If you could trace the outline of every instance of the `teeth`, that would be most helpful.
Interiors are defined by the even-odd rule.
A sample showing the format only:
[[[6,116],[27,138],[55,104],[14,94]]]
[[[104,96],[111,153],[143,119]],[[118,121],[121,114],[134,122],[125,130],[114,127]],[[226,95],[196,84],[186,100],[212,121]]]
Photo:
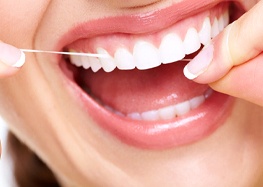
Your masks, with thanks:
[[[194,28],[192,27],[187,30],[184,40],[183,40],[175,33],[169,33],[164,36],[160,44],[159,49],[149,42],[141,40],[136,42],[132,52],[127,49],[123,47],[116,50],[113,57],[110,56],[107,51],[103,48],[98,48],[97,51],[100,54],[107,54],[110,58],[98,58],[94,57],[78,56],[70,56],[70,62],[78,67],[82,67],[86,69],[91,68],[93,72],[97,72],[102,68],[106,72],[110,72],[117,68],[121,70],[131,70],[137,68],[140,70],[148,69],[160,66],[161,64],[165,64],[174,62],[182,60],[186,55],[191,54],[195,52],[201,48],[201,44],[205,45],[209,43],[211,39],[218,35],[229,23],[229,12],[225,11],[219,18],[214,18],[212,26],[209,16],[205,18],[202,26],[199,32]]]
[[[183,48],[183,43],[180,37],[176,34],[167,34],[163,39],[159,49],[162,63],[165,64],[181,60],[185,57],[185,54]]]
[[[100,60],[95,57],[89,57],[89,61],[91,66],[92,71],[95,72],[96,72],[102,68],[100,61]]]
[[[116,65],[114,59],[111,57],[107,58],[99,58],[100,61],[103,69],[104,69],[105,72],[109,72],[113,71],[116,67]],[[102,48],[98,48],[97,50],[98,54],[105,54],[109,56],[110,56],[106,50]]]
[[[213,93],[213,90],[212,89],[208,89],[204,94],[205,99],[209,98]]]
[[[178,117],[176,116],[181,116],[186,114],[190,111],[197,108],[205,102],[205,99],[209,98],[212,93],[212,90],[209,89],[210,94],[208,98],[206,94],[206,92],[204,95],[198,96],[184,102],[174,105],[158,109],[159,110],[154,110],[148,111],[141,113],[136,113],[138,112],[127,114],[126,116],[134,120],[156,121],[161,120],[168,120]]]
[[[142,120],[141,114],[137,113],[130,113],[132,114],[128,114],[127,117],[132,119],[135,120]]]
[[[142,119],[148,121],[155,121],[159,119],[159,115],[157,110],[151,110],[153,111],[148,111],[141,114]]]
[[[134,51],[133,55],[136,63],[136,67],[141,70],[152,68],[159,66],[161,64],[159,56],[159,52],[157,48],[153,45],[147,42],[141,41],[140,41],[135,44]]]
[[[212,95],[213,91],[212,89],[208,89],[204,94],[193,98],[184,102],[174,105],[162,108],[155,110],[146,111],[141,113],[136,112],[132,113],[130,113],[126,115],[118,111],[107,105],[104,105],[104,108],[110,112],[114,113],[119,116],[122,117],[127,117],[133,120],[155,121],[164,120],[170,120],[183,115],[187,114],[188,112],[197,108],[204,103],[206,99],[207,99]],[[100,101],[96,101],[102,105],[104,104]]]
[[[224,25],[224,20],[223,16],[221,16],[218,21],[219,31],[219,32],[223,30],[225,26]]]
[[[178,104],[175,106],[176,111],[178,116],[181,116],[189,112],[191,108],[190,106],[190,102],[189,101],[185,101],[185,102]]]
[[[212,38],[216,37],[219,33],[220,32],[219,27],[219,23],[217,18],[215,18],[212,26]]]
[[[103,104],[100,100],[96,101],[105,107],[104,108],[110,112],[114,113],[119,116],[129,118],[133,120],[155,121],[162,120],[170,120],[183,115],[187,114],[188,112],[197,108],[204,103],[206,99],[207,99],[213,94],[213,90],[212,89],[208,89],[203,95],[198,96],[191,99],[178,104],[169,106],[155,110],[146,111],[141,113],[136,112],[127,114],[126,115],[119,111],[118,111],[107,105],[103,105]]]
[[[89,57],[87,56],[81,56],[81,60],[83,68],[86,69],[90,68],[91,66],[90,67]]]
[[[205,96],[201,95],[203,96],[196,97],[192,99],[189,101],[191,109],[194,109],[199,107],[205,100]]]
[[[196,52],[201,46],[201,44],[199,40],[199,36],[197,30],[193,28],[190,28],[187,32],[185,39],[183,43],[184,44],[185,54],[188,54],[186,55]]]
[[[117,50],[114,57],[115,59],[116,64],[118,69],[123,70],[130,70],[135,68],[135,61],[133,56],[127,49],[121,48]]]
[[[199,33],[199,36],[200,42],[204,45],[208,44],[211,40],[211,23],[209,18],[207,17],[204,21],[203,25]]]
[[[170,106],[160,109],[159,110],[159,114],[161,119],[166,120],[167,120],[175,118],[176,114],[176,110],[175,106]]]
[[[78,67],[81,67],[82,66],[82,62],[81,57],[82,56],[72,55],[70,57],[70,62]],[[74,52],[76,51],[70,50],[70,52]]]

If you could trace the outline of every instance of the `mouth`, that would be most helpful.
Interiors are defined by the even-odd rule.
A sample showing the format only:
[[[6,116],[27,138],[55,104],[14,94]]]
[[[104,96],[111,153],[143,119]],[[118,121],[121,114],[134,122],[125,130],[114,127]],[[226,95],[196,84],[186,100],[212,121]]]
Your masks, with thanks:
[[[187,15],[182,16],[177,5],[173,5],[165,11],[157,11],[146,16],[139,16],[146,19],[138,19],[138,16],[129,16],[106,18],[83,24],[76,28],[69,34],[70,42],[63,47],[64,51],[105,54],[109,58],[101,58],[81,56],[64,56],[60,61],[60,66],[67,79],[67,83],[74,91],[74,96],[78,98],[80,104],[99,125],[118,138],[123,143],[141,148],[152,149],[163,149],[192,143],[205,138],[223,124],[230,114],[233,103],[233,98],[214,91],[207,85],[200,85],[186,79],[183,74],[183,69],[186,64],[185,59],[191,59],[195,57],[205,44],[210,42],[211,38],[217,36],[231,21],[230,13],[234,6],[229,1],[200,8]],[[165,17],[168,9],[174,16]]]

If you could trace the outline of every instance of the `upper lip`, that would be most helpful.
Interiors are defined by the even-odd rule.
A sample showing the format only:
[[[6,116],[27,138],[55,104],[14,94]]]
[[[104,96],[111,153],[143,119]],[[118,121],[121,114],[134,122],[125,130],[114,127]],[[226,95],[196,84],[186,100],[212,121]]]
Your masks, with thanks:
[[[70,29],[67,33],[63,34],[55,47],[55,50],[61,51],[65,50],[65,46],[69,45],[71,43],[80,39],[90,38],[101,35],[105,34],[118,33],[139,34],[152,33],[159,31],[160,29],[168,27],[177,22],[181,20],[191,16],[208,9],[222,2],[228,2],[228,0],[184,0],[184,1],[176,3],[171,6],[158,10],[154,10],[146,13],[142,13],[108,17],[81,23],[74,27]],[[249,9],[239,0],[234,1],[243,9]]]

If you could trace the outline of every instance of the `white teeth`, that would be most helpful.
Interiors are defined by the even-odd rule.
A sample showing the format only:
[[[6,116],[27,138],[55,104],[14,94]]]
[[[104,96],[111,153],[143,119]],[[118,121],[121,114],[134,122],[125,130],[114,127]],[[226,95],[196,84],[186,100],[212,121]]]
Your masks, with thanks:
[[[169,106],[155,110],[146,111],[141,113],[136,112],[125,115],[125,114],[121,112],[116,110],[108,105],[104,105],[104,108],[110,112],[115,114],[121,117],[125,117],[129,118],[133,120],[156,121],[161,120],[170,120],[183,115],[187,114],[188,112],[197,108],[204,103],[206,99],[207,99],[213,94],[213,90],[212,89],[208,89],[204,94],[193,98],[184,102],[174,105]],[[104,104],[99,100],[96,101],[102,105]]]
[[[172,33],[173,34],[169,34],[164,37],[159,48],[161,58],[161,62],[164,64],[165,64],[177,61],[182,59],[186,56],[185,55],[183,48],[183,43],[180,37],[176,34]]]
[[[95,57],[89,57],[89,61],[91,66],[92,71],[95,72],[96,72],[102,68],[101,64],[99,60],[100,59],[98,59]]]
[[[170,120],[183,115],[187,114],[188,112],[197,108],[204,103],[206,99],[207,99],[213,94],[213,90],[209,88],[203,95],[198,96],[186,101],[173,105],[158,109],[154,110],[146,111],[141,113],[137,112],[130,113],[125,115],[124,113],[118,111],[107,105],[104,105],[104,108],[109,111],[116,114],[116,115],[129,118],[133,120],[155,121],[162,120]],[[97,102],[103,105],[104,104],[100,101]]]
[[[181,116],[186,114],[190,111],[197,108],[202,104],[204,103],[206,98],[210,97],[210,96],[212,93],[211,91],[211,94],[207,97],[205,95],[206,93],[203,95],[198,96],[184,102],[155,110],[147,111],[140,113],[136,112],[128,114],[125,116],[134,120],[140,120],[153,121],[164,120],[168,120],[178,117],[176,116]]]
[[[200,31],[199,32],[199,36],[200,42],[204,45],[208,44],[211,40],[211,23],[209,18],[207,17],[204,21],[203,25]]]
[[[86,69],[91,68],[95,73],[102,68],[106,72],[110,72],[117,68],[121,70],[131,70],[137,68],[140,70],[143,70],[152,68],[157,67],[162,64],[166,64],[171,63],[182,60],[185,56],[193,53],[199,50],[201,46],[201,44],[206,45],[216,36],[229,24],[229,12],[225,11],[219,18],[214,18],[212,26],[209,16],[205,18],[202,26],[199,32],[193,27],[189,28],[186,33],[184,40],[181,39],[178,34],[174,33],[169,33],[164,36],[160,44],[159,48],[155,47],[152,43],[141,40],[136,42],[132,51],[131,52],[127,49],[123,47],[117,49],[114,54],[114,57],[111,57],[105,49],[100,47],[96,50],[100,54],[106,54],[110,57],[106,58],[87,57],[85,56],[70,56],[70,62],[78,67],[82,67]]]
[[[155,121],[159,119],[158,111],[156,110],[151,110],[153,111],[148,111],[141,114],[142,119],[148,121]]]
[[[224,28],[224,20],[223,16],[221,16],[218,21],[219,31],[219,32],[223,30]]]
[[[204,94],[205,99],[209,98],[213,93],[214,91],[212,89],[208,89]]]
[[[130,70],[135,68],[135,61],[133,56],[127,49],[123,48],[119,48],[115,53],[115,56],[114,56],[116,64],[118,69],[123,70]]]
[[[161,119],[166,120],[167,120],[175,118],[176,114],[176,111],[175,106],[170,106],[160,109],[159,110],[159,115]]]
[[[175,106],[176,111],[178,116],[181,116],[189,112],[191,108],[190,106],[190,102],[189,101],[185,101],[185,102],[178,104]]]
[[[81,60],[83,68],[86,69],[90,68],[90,66],[89,57],[87,56],[81,56]]]
[[[100,61],[103,69],[104,69],[105,72],[109,72],[113,71],[116,67],[116,65],[114,59],[111,57],[110,56],[106,50],[102,48],[98,48],[97,50],[98,54],[105,54],[109,56],[109,58],[99,58]]]
[[[212,38],[216,37],[219,33],[220,32],[219,29],[219,23],[217,18],[215,18],[212,26],[212,33],[211,34]]]
[[[203,96],[196,97],[192,99],[189,101],[191,109],[194,109],[199,107],[205,100],[205,96],[201,95]]]
[[[190,28],[190,30],[189,28],[185,37],[185,39],[183,43],[184,44],[185,54],[190,54],[196,52],[201,46],[201,42],[200,44],[198,33],[196,29],[192,28]]]
[[[136,63],[136,67],[141,70],[143,70],[156,67],[160,65],[161,64],[159,56],[159,52],[157,48],[155,46],[148,42],[142,41],[140,41],[135,44],[133,55]]]
[[[82,62],[81,57],[82,56],[72,55],[68,58],[70,58],[70,62],[78,67],[81,67],[82,66]],[[72,50],[71,50],[70,52],[76,52]]]
[[[131,119],[138,120],[142,120],[142,118],[140,114],[138,113],[130,113],[132,114],[128,114],[127,117]]]

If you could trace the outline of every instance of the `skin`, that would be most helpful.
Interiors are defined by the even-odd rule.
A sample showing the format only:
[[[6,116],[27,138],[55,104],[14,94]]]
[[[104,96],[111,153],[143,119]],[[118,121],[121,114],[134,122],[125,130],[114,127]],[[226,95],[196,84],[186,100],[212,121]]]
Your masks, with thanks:
[[[26,64],[21,69],[9,67],[0,62],[0,113],[8,123],[13,133],[41,157],[54,172],[63,187],[80,186],[175,186],[181,187],[196,186],[238,186],[242,187],[262,185],[263,164],[262,160],[263,154],[263,128],[262,124],[263,116],[262,107],[254,101],[238,95],[238,88],[234,86],[231,91],[227,91],[231,85],[242,85],[238,79],[222,79],[211,85],[218,90],[242,98],[236,100],[233,111],[223,126],[210,136],[196,143],[162,151],[154,151],[138,149],[121,143],[112,136],[98,127],[76,102],[72,96],[65,88],[61,80],[60,70],[52,56],[40,54],[27,54]],[[135,0],[127,1],[117,0],[71,1],[26,0],[22,2],[15,0],[6,1],[0,0],[1,8],[0,14],[2,18],[0,25],[0,37],[2,41],[20,48],[27,48],[48,49],[55,44],[60,33],[71,27],[77,21],[96,19],[106,15],[118,15],[124,13],[131,13],[150,10],[164,7],[173,1]],[[236,24],[231,30],[230,48],[234,49],[232,37],[246,27],[256,29],[253,25],[246,25],[241,23],[251,23],[249,15]],[[234,58],[248,66],[255,56],[251,55],[250,59]],[[239,0],[245,2],[249,8],[255,5],[257,1]],[[195,81],[206,81],[210,84],[209,77],[200,76]],[[224,40],[224,33],[218,37],[216,45],[222,44]],[[235,75],[235,69],[228,71],[224,77]],[[262,5],[260,11],[251,11],[250,14],[262,14]],[[239,41],[248,43],[252,40],[246,41],[240,36]],[[255,37],[263,37],[262,30]],[[255,47],[256,43],[251,43],[245,46]],[[250,88],[255,84],[248,84],[245,88]],[[244,30],[244,35],[248,35],[250,31]],[[242,69],[244,75],[249,67]],[[261,52],[263,48],[256,47]],[[236,49],[243,45],[237,45]],[[231,50],[231,54],[236,54]]]

